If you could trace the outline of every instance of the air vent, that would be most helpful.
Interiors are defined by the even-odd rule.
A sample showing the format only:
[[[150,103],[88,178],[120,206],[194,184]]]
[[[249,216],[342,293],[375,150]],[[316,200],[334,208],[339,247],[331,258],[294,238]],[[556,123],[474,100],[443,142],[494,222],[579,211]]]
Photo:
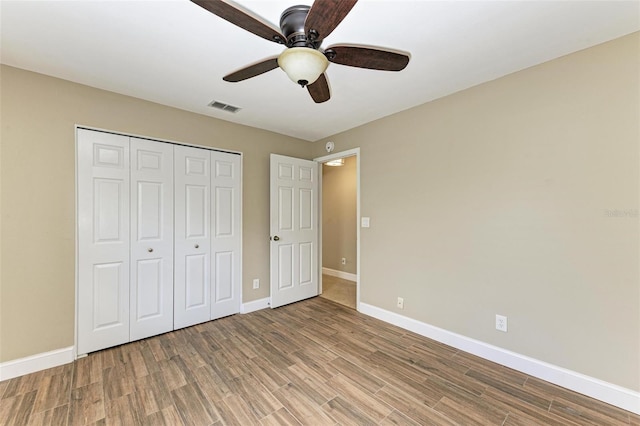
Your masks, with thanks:
[[[233,113],[235,113],[242,109],[240,108],[232,105],[217,101],[215,101],[215,100],[208,104],[208,106],[225,111]]]

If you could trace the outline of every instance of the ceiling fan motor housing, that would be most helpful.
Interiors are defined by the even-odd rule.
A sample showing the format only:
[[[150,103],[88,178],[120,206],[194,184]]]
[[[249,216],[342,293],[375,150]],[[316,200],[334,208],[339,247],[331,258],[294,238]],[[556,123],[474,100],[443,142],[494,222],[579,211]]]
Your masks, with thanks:
[[[286,45],[289,47],[307,47],[317,49],[320,47],[321,41],[314,38],[312,29],[311,37],[307,37],[305,30],[305,21],[309,11],[310,7],[306,5],[297,5],[287,8],[282,14],[280,20],[280,26],[282,33],[286,38]]]

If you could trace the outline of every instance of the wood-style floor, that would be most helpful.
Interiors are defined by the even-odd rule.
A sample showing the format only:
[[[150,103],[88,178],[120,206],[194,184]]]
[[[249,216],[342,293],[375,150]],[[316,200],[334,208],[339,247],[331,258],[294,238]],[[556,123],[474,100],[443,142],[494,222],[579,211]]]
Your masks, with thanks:
[[[613,407],[473,356],[387,324],[322,298],[315,298],[273,310],[266,310],[226,318],[95,353],[74,363],[6,381],[0,383],[0,423],[4,425],[49,424],[54,425],[111,424],[134,425],[308,424],[313,425],[337,424],[532,425],[640,425],[640,416]]]

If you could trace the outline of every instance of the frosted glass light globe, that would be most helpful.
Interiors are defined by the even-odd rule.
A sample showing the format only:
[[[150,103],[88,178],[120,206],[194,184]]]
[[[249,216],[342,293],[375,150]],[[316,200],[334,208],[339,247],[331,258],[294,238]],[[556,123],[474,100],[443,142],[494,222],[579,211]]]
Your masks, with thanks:
[[[327,69],[329,62],[325,55],[315,49],[304,47],[289,48],[282,52],[278,58],[278,65],[289,77],[293,81],[303,87],[316,81],[323,72]]]

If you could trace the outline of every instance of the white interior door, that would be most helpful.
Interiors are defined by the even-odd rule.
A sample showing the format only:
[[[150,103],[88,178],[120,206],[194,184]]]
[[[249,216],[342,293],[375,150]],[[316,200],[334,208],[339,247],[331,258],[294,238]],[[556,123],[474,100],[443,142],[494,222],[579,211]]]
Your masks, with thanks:
[[[271,295],[271,308],[277,307],[318,295],[318,229],[317,206],[318,195],[317,162],[271,154],[270,177],[270,219],[271,241],[270,257],[271,261],[270,273]]]
[[[130,139],[131,162],[131,242],[130,307],[130,340],[136,340],[163,333],[173,329],[173,179],[173,145],[135,138]]]
[[[210,320],[211,309],[210,283],[210,247],[211,243],[210,224],[210,208],[211,178],[210,151],[184,146],[174,146],[175,195],[175,223],[174,328],[177,329]]]
[[[77,135],[78,165],[78,353],[83,354],[129,341],[129,249],[130,245],[129,228],[129,137],[79,129]]]
[[[211,151],[211,174],[212,178],[211,193],[212,210],[211,225],[212,229],[211,272],[211,320],[234,314],[240,312],[241,298],[241,216],[241,166],[240,155],[215,151]]]

